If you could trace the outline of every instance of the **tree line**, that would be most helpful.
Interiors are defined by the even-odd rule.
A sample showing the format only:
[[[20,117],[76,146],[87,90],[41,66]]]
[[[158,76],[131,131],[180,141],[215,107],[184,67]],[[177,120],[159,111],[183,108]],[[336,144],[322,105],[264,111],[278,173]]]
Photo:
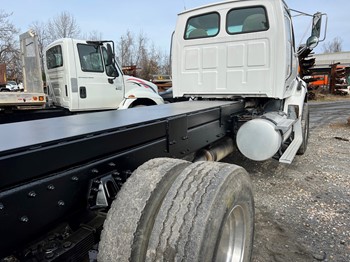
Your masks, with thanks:
[[[18,30],[10,20],[11,14],[4,11],[0,9],[0,63],[6,63],[7,67],[7,75],[9,79],[13,79],[21,72],[20,59],[20,52],[18,46],[18,38],[14,37],[18,35]]]
[[[155,74],[170,74],[170,67],[169,54],[156,47],[152,41],[143,32],[139,32],[137,35],[127,30],[125,34],[120,36],[116,44],[116,58],[122,66],[133,66],[138,69],[136,71],[136,76],[145,79],[149,79]],[[41,21],[35,21],[30,24],[29,29],[33,29],[36,33],[38,37],[39,52],[42,64],[44,64],[43,58],[46,46],[57,39],[66,37],[77,38],[87,40],[103,40],[103,36],[101,32],[95,30],[87,33],[83,33],[75,17],[67,11],[63,11],[58,15],[45,22]],[[19,37],[19,31],[10,19],[12,14],[0,9],[0,63],[5,63],[7,66],[7,73],[8,79],[13,79],[19,81],[22,79],[22,70],[20,60]]]

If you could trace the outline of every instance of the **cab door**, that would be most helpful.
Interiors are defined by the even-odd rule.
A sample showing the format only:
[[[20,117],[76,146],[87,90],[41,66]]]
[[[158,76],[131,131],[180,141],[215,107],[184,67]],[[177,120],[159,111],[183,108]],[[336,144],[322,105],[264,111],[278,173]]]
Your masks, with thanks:
[[[116,67],[115,65],[106,65],[106,60],[103,55],[103,45],[84,43],[78,43],[76,46],[78,55],[76,63],[77,67],[78,104],[79,110],[93,110],[116,109],[124,97],[124,88],[123,77],[120,71]]]

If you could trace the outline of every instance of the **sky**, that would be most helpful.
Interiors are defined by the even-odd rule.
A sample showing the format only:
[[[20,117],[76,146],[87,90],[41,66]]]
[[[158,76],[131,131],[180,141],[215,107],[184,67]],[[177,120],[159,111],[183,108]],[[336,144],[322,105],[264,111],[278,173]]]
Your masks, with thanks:
[[[37,0],[15,0],[10,4],[2,5],[0,9],[12,14],[9,19],[22,33],[30,29],[30,24],[36,21],[45,23],[51,18],[58,16],[61,12],[66,11],[73,15],[82,32],[87,35],[93,31],[100,32],[104,40],[111,40],[118,41],[123,34],[128,30],[136,35],[143,33],[156,47],[165,52],[169,52],[171,35],[174,30],[178,12],[196,7],[217,2],[216,0],[170,0],[166,1],[162,0],[121,0],[109,1],[87,0],[63,0],[59,1]],[[328,25],[326,42],[332,41],[336,37],[340,37],[342,40],[343,51],[350,51],[350,0],[285,0],[290,8],[295,9],[312,14],[318,11],[328,14]],[[294,20],[294,27],[296,39],[296,44],[305,43],[310,30],[311,19],[304,17],[296,17]],[[323,43],[320,43],[318,47],[314,50],[317,53],[323,53]]]

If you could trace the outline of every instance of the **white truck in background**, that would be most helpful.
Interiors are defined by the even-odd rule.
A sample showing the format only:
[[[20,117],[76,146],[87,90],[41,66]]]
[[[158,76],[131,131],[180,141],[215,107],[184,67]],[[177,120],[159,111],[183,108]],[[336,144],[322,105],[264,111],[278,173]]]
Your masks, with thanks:
[[[37,37],[33,30],[20,35],[23,71],[23,80],[24,90],[20,92],[0,92],[0,123],[37,119],[70,114],[80,112],[86,112],[117,109],[125,109],[133,107],[163,104],[164,100],[158,93],[158,89],[156,85],[148,81],[130,76],[124,75],[115,59],[113,41],[88,41],[66,38],[57,40],[46,47],[44,53],[44,66],[48,95],[44,91],[44,87],[39,56]]]
[[[124,109],[141,105],[149,105],[164,104],[163,100],[158,94],[158,90],[156,85],[150,82],[134,77],[123,75],[122,71],[114,57],[114,45],[113,41],[86,41],[67,38],[57,40],[46,47],[44,59],[44,67],[48,85],[49,95],[52,99],[53,105],[65,108],[72,112],[79,111],[92,111],[114,109]]]

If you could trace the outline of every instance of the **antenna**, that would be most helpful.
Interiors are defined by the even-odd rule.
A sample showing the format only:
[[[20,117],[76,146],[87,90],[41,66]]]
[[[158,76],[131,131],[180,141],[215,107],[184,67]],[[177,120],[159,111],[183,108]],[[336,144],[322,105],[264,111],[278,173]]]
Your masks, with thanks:
[[[187,1],[183,0],[184,8],[185,11],[186,9],[186,2]]]

